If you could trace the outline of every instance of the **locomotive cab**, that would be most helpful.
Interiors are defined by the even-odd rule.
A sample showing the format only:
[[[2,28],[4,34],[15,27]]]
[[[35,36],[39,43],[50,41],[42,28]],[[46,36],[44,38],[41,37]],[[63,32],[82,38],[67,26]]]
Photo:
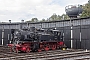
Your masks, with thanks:
[[[54,40],[61,41],[63,40],[63,36],[62,38],[61,33],[59,30],[52,30],[54,37],[53,35],[54,39]]]

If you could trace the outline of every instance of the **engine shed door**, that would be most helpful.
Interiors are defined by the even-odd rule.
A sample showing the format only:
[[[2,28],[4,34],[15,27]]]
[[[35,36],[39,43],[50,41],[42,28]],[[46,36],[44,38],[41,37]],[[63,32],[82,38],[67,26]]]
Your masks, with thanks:
[[[5,33],[3,35],[3,45],[6,45],[10,43],[11,37],[11,30],[5,29],[3,29],[5,30],[1,32]]]

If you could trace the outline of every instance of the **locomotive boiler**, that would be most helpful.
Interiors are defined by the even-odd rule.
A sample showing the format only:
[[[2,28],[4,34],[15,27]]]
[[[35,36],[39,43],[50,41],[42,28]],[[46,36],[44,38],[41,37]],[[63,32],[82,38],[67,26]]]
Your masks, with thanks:
[[[10,50],[14,52],[27,52],[36,51],[40,51],[38,52],[45,50],[45,51],[59,49],[66,48],[66,47],[63,41],[63,36],[62,36],[60,31],[55,29],[37,29],[34,27],[29,28],[31,29],[23,29],[14,31],[12,35],[13,39],[12,38],[12,43],[7,45],[11,48]]]

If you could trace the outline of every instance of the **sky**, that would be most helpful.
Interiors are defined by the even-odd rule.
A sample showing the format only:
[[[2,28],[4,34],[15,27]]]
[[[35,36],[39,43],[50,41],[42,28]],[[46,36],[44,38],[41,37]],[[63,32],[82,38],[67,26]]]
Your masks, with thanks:
[[[38,18],[40,20],[44,18],[47,19],[48,18],[55,13],[55,14],[60,15],[65,14],[65,7],[69,5],[76,5],[81,4],[82,5],[88,2],[88,0],[0,0],[0,22],[8,22],[10,20],[13,22],[21,22],[21,20],[27,21],[32,19],[33,18]]]

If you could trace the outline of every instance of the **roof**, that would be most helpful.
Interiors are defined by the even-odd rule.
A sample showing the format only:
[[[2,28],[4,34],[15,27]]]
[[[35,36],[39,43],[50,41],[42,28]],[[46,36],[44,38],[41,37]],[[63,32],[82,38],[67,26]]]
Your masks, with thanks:
[[[27,24],[27,23],[31,24],[35,24],[44,23],[48,23],[59,22],[70,21],[70,19],[66,19],[68,20],[62,20],[52,21],[40,22],[14,22],[10,23],[8,22],[4,22],[0,23],[2,25],[12,25],[17,24],[15,25],[20,24]],[[71,20],[76,20],[85,19],[89,19],[90,17],[85,17],[87,18],[71,18]]]

